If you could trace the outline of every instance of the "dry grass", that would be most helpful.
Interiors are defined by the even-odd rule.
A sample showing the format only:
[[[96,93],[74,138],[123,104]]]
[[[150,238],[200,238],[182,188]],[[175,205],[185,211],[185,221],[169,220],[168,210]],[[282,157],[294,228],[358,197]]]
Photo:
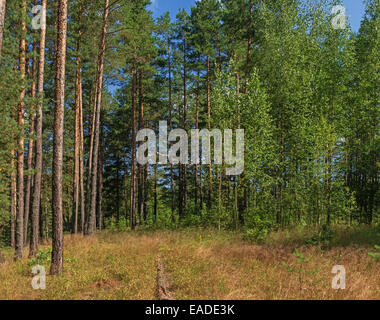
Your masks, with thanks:
[[[47,277],[47,290],[33,290],[31,286],[32,274],[30,261],[26,259],[18,262],[13,262],[11,250],[5,252],[5,263],[0,266],[0,299],[156,299],[157,257],[160,253],[168,278],[171,283],[170,290],[177,299],[380,299],[380,283],[379,262],[372,261],[368,254],[369,246],[351,246],[349,241],[339,244],[338,239],[332,248],[324,250],[317,246],[309,247],[302,246],[301,236],[297,241],[284,240],[281,244],[278,235],[273,236],[270,242],[263,245],[251,244],[234,233],[205,230],[186,230],[174,232],[166,231],[125,233],[116,233],[104,232],[91,238],[69,235],[65,237],[65,255],[64,274],[57,277]],[[333,276],[330,272],[334,265],[344,265],[347,273],[346,290],[334,290],[330,287]],[[311,261],[300,266],[293,254],[295,246]],[[298,273],[290,271],[283,263],[289,266],[303,267],[305,272],[299,277]],[[49,262],[44,265],[49,271]]]
[[[31,272],[32,266],[25,260],[14,263],[9,253],[5,264],[0,267],[0,299],[154,299],[155,295],[156,253],[159,247],[160,239],[154,235],[150,236],[133,236],[129,234],[117,234],[101,233],[92,238],[85,238],[81,236],[73,236],[69,235],[65,237],[64,268],[64,274],[57,277],[46,276],[46,290],[32,290],[31,283],[33,276]],[[48,273],[49,263],[44,264]]]

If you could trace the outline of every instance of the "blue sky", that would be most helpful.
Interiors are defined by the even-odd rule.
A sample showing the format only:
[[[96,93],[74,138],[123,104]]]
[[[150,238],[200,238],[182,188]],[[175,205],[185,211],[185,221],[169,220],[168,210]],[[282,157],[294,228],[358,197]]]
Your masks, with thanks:
[[[173,19],[177,13],[181,8],[185,8],[186,10],[190,11],[190,7],[194,5],[196,1],[194,0],[151,0],[152,2],[151,9],[156,17],[167,11],[169,11]],[[358,32],[360,25],[360,23],[365,11],[365,7],[361,0],[343,0],[344,5],[346,9],[346,13],[348,17],[353,30]]]

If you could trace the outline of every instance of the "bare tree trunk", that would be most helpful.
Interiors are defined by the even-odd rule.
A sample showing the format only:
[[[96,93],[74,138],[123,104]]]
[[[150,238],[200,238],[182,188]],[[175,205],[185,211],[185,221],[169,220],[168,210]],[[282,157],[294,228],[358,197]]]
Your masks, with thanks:
[[[32,83],[30,95],[32,99],[33,106],[30,107],[30,123],[29,140],[28,149],[27,166],[27,170],[33,170],[34,145],[34,141],[35,117],[35,104],[34,100],[36,91],[37,62],[37,58],[34,56],[32,60]],[[24,220],[24,246],[26,246],[29,220],[29,215],[31,206],[31,202],[30,200],[31,196],[31,192],[33,180],[33,176],[28,173],[26,186],[25,191],[25,197]],[[33,53],[35,54],[37,50],[37,45],[35,42],[33,45]],[[37,0],[35,0],[35,4],[37,4]]]
[[[218,195],[219,193],[218,202],[218,228],[220,231],[221,227],[221,223],[222,205],[222,177],[223,171],[221,166],[219,169],[219,182]]]
[[[170,37],[168,37],[168,52],[169,58],[168,56],[169,65],[168,63],[169,73],[169,126],[171,131],[173,129],[172,116],[172,111],[173,113],[172,106],[172,73],[171,68],[172,70],[171,59],[171,52],[170,47],[171,49],[170,41]],[[171,207],[172,219],[174,219],[175,201],[175,188],[174,179],[173,164],[170,164],[170,174],[171,194]]]
[[[96,112],[95,113],[96,105],[97,94],[98,82],[98,70],[95,71],[96,75],[95,80],[94,87],[90,89],[89,100],[89,106],[93,105],[92,114],[90,110],[88,117],[88,132],[91,132],[90,136],[89,155],[87,161],[87,168],[88,166],[86,184],[85,203],[85,207],[84,226],[82,230],[83,234],[85,234],[87,228],[89,216],[89,207],[91,187],[91,180],[92,164],[93,150],[95,130]],[[96,64],[96,58],[94,62]],[[83,125],[82,128],[83,130]]]
[[[135,214],[135,184],[136,176],[135,178],[136,147],[136,84],[137,80],[136,71],[136,62],[134,58],[132,69],[132,144],[131,171],[130,195],[130,219],[131,229],[134,230],[135,228],[135,224],[134,220]]]
[[[109,8],[109,0],[105,0],[105,5],[103,19],[103,28],[101,41],[99,50],[98,65],[98,78],[97,89],[96,108],[93,109],[96,114],[95,129],[93,155],[92,159],[93,163],[92,168],[90,175],[91,179],[91,199],[88,223],[86,231],[86,235],[91,235],[95,231],[96,225],[96,205],[97,185],[98,165],[99,143],[99,139],[100,117],[102,96],[103,82],[103,78],[104,62],[106,46],[106,38],[108,18]]]
[[[234,213],[234,217],[235,229],[238,229],[239,224],[238,209],[238,178],[236,175],[234,178],[234,203],[233,207]],[[240,92],[240,78],[238,70],[236,72],[236,78],[237,96],[239,96]],[[238,104],[237,108],[238,126],[238,128],[240,128],[240,108]]]
[[[11,227],[10,225],[11,238],[10,240],[12,249],[15,249],[16,236],[15,234],[16,230],[16,226],[17,204],[17,188],[16,165],[15,161],[16,151],[14,147],[11,151],[11,206],[10,211],[11,215],[10,220]],[[12,143],[13,141],[14,143],[15,139],[14,133],[12,133]],[[17,64],[15,64],[14,67],[14,71],[18,70],[17,69]]]
[[[17,184],[16,180],[15,163],[15,150],[12,150],[11,153],[11,205],[11,247],[15,249],[15,224],[16,220],[17,204]]]
[[[44,232],[41,235],[41,236],[44,240],[45,243],[48,243],[49,237],[49,231],[48,214],[48,209],[49,208],[45,207],[45,228]],[[44,234],[44,238],[43,236]]]
[[[21,30],[19,53],[19,67],[21,83],[20,96],[20,100],[18,106],[18,125],[20,130],[20,134],[18,140],[17,165],[17,189],[18,197],[17,201],[18,207],[16,219],[16,259],[20,259],[23,258],[24,239],[24,166],[24,113],[25,101],[24,103],[25,95],[25,73],[26,51],[26,1],[24,0],[21,4],[21,15],[22,13]]]
[[[144,172],[143,176],[144,180],[144,192],[143,209],[144,221],[148,220],[147,219],[147,214],[148,206],[147,208],[148,196],[148,191],[149,187],[148,182],[148,164],[145,164],[144,168]]]
[[[186,204],[186,164],[179,164],[179,186],[178,205],[178,210],[180,220],[184,214],[184,208]],[[186,131],[187,106],[187,91],[186,82],[187,78],[186,61],[186,33],[184,33],[183,40],[183,97],[183,127]],[[180,110],[178,110],[179,116],[180,118]]]
[[[199,115],[200,95],[200,70],[198,66],[197,71],[197,81],[196,100],[196,121],[195,125],[197,130],[199,129]],[[198,204],[198,165],[196,162],[195,167],[195,182],[194,180],[195,186],[194,184],[195,190],[195,198],[194,200],[195,204],[195,208],[197,208]],[[200,61],[200,57],[199,55],[199,59]]]
[[[210,58],[211,57],[207,56],[207,102],[208,130],[211,130],[211,98],[210,79]],[[209,173],[208,194],[208,200],[207,205],[209,209],[211,208],[212,196],[212,167],[211,162],[210,160],[209,169]],[[211,157],[211,142],[209,145],[209,153]]]
[[[39,223],[39,242],[44,243],[45,239],[44,238],[45,231],[44,233],[44,223],[45,215],[43,214],[42,201],[43,200],[41,200],[41,204],[39,214],[40,212]],[[42,169],[42,175],[41,186],[42,192],[44,189],[45,181],[43,181],[47,178],[43,176],[43,171]],[[50,200],[46,199],[47,202]],[[42,199],[42,193],[41,195],[41,199]]]
[[[120,174],[118,164],[119,166],[119,159],[117,159],[116,179],[116,220],[118,224],[120,220]],[[125,187],[124,189],[124,193],[125,199],[127,196],[127,192],[126,194],[127,187],[126,189],[127,174],[125,174],[125,179],[124,177],[125,182],[124,183]],[[128,219],[127,214],[127,210],[125,210],[125,218]],[[127,208],[127,200],[125,203],[125,207]]]
[[[144,166],[140,164],[138,164],[138,174],[137,172],[138,180],[138,215],[140,223],[141,225],[143,214],[143,208],[144,186]],[[139,70],[139,112],[138,127],[140,131],[143,127],[143,119],[144,115],[143,104],[143,70]]]
[[[79,5],[78,20],[79,30],[78,28],[77,50],[76,65],[75,92],[75,131],[74,154],[74,170],[73,203],[73,220],[72,233],[76,234],[78,231],[79,198],[80,186],[79,180],[80,170],[80,145],[81,141],[80,122],[80,116],[81,94],[82,96],[81,87],[81,59],[80,55],[81,45],[81,36],[82,32],[81,30],[82,8],[82,4],[80,1]]]
[[[51,267],[50,271],[51,275],[56,275],[63,272],[63,218],[62,195],[62,176],[63,154],[63,140],[64,118],[65,79],[66,46],[67,34],[67,26],[68,4],[68,0],[58,0],[57,34],[56,70],[55,79],[55,102],[54,125],[53,154],[52,183],[52,250]]]
[[[199,200],[200,204],[199,207],[201,211],[203,209],[204,199],[204,193],[202,183],[203,174],[202,173],[202,169],[203,168],[199,167]]]
[[[155,224],[157,221],[157,214],[158,198],[157,181],[157,164],[154,164],[154,210],[153,215],[154,213],[154,218]]]
[[[101,128],[100,135],[101,135],[100,140],[99,157],[98,176],[98,180],[99,188],[98,186],[97,207],[97,213],[98,221],[97,225],[99,231],[102,231],[103,227],[103,212],[102,208],[103,192],[103,161],[104,143],[104,139],[103,120],[103,116],[101,116]]]
[[[40,31],[39,57],[37,89],[38,101],[38,109],[36,117],[36,150],[35,169],[36,171],[34,179],[34,185],[32,203],[31,235],[30,240],[30,247],[29,256],[32,257],[37,253],[39,236],[38,235],[39,219],[41,204],[41,189],[43,165],[42,127],[43,113],[44,85],[44,75],[45,51],[46,25],[42,25]],[[46,17],[46,12],[47,0],[42,0],[42,20],[45,21]]]
[[[85,204],[84,183],[84,159],[83,161],[84,155],[84,144],[83,129],[84,131],[83,124],[83,107],[82,90],[82,86],[80,82],[80,106],[79,110],[80,114],[80,155],[79,157],[80,161],[79,165],[80,171],[79,175],[80,177],[80,195],[81,203],[80,207],[81,211],[81,230],[82,234],[84,232],[85,218]]]
[[[183,127],[185,131],[187,127],[187,88],[186,84],[187,78],[186,57],[186,34],[185,32],[184,43],[184,53],[183,51],[184,57],[184,71],[183,88],[184,92],[183,121]],[[182,167],[183,174],[182,175],[182,182],[183,182],[182,186],[182,190],[183,208],[186,208],[187,198],[187,168],[186,164],[183,164]]]
[[[88,167],[86,185],[85,213],[84,226],[83,233],[85,234],[88,226],[90,213],[89,214],[90,209],[89,206],[90,202],[91,184],[91,178],[92,166],[93,162],[92,160],[93,156],[94,140],[95,132],[96,110],[97,89],[98,85],[98,72],[96,72],[96,76],[94,92],[94,101],[91,101],[92,99],[92,94],[90,94],[90,104],[94,102],[94,105],[92,115],[92,122],[91,120],[91,116],[89,113],[89,131],[91,131],[90,141],[89,154],[88,161],[87,159]]]
[[[235,179],[234,188],[234,207],[233,205],[234,213],[234,217],[235,229],[237,230],[239,225],[238,208],[238,179],[235,175],[234,181]]]
[[[4,28],[5,15],[6,7],[6,0],[0,0],[0,58],[1,56],[2,48],[2,44]]]
[[[117,182],[117,222],[121,221],[120,220],[120,210],[121,206],[120,206],[121,198],[121,194],[123,195],[124,203],[124,216],[126,220],[126,221],[130,221],[130,199],[128,195],[128,192],[130,192],[130,187],[128,190],[128,173],[127,175],[128,168],[126,163],[125,166],[125,172],[124,176],[120,177],[119,167],[117,167],[117,181],[120,181],[121,184],[122,182],[123,188],[119,188],[119,182]]]

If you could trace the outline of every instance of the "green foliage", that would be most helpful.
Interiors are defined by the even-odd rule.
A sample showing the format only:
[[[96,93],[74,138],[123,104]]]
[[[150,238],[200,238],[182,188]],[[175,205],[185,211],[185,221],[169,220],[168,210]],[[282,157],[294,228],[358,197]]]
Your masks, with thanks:
[[[192,227],[190,226],[196,227],[200,227],[202,224],[202,216],[200,215],[193,214],[189,213],[191,214],[186,214],[184,218],[180,220],[180,226],[183,227]]]
[[[51,257],[52,249],[50,246],[46,251],[42,249],[39,249],[35,257],[33,258],[29,261],[29,265],[43,265],[51,261]]]
[[[259,228],[261,229],[247,229],[243,235],[244,238],[251,241],[257,242],[261,242],[265,240],[267,236],[268,232],[268,230],[264,228]]]
[[[183,179],[179,166],[148,166],[148,181],[147,219],[141,222],[141,228],[166,228],[211,226],[222,229],[234,228],[241,224],[246,238],[262,242],[272,230],[294,225],[308,226],[341,224],[346,225],[374,221],[380,216],[375,202],[378,183],[376,161],[377,141],[376,137],[377,119],[375,84],[370,78],[377,68],[378,36],[375,31],[377,24],[376,2],[369,0],[366,16],[359,34],[353,34],[350,29],[334,30],[331,26],[331,7],[340,1],[323,0],[317,3],[286,0],[264,2],[203,0],[196,3],[189,14],[184,10],[179,12],[174,22],[170,22],[170,16],[167,12],[154,23],[144,9],[145,3],[124,8],[116,13],[127,30],[122,29],[114,37],[116,48],[115,63],[109,65],[121,69],[118,79],[123,81],[120,88],[109,101],[106,114],[105,188],[104,205],[107,219],[128,213],[127,202],[130,181],[131,95],[130,69],[133,56],[146,76],[143,82],[144,119],[155,131],[159,120],[171,120],[173,128],[194,129],[197,115],[199,129],[208,126],[208,98],[211,104],[210,126],[221,129],[245,129],[245,173],[239,177],[236,198],[234,191],[235,180],[223,176],[220,188],[218,179],[225,166],[212,165],[211,179],[207,166],[198,166],[198,186],[193,186],[194,168],[188,165],[185,179],[187,184],[186,198],[181,190]],[[326,226],[305,242],[309,245],[330,245],[333,235]],[[206,206],[209,180],[212,188],[212,204]],[[182,197],[187,199],[180,218],[178,207]],[[113,222],[108,224],[113,230],[124,229]],[[211,87],[211,97],[208,96],[208,79]],[[173,195],[170,186],[172,177],[174,188]],[[198,203],[194,203],[196,187]],[[201,191],[203,204],[199,204]],[[170,209],[174,197],[174,210]],[[368,66],[373,73],[366,72]],[[187,94],[185,103],[184,88]]]
[[[335,31],[331,26],[331,6],[342,2],[337,0],[306,1],[294,0],[261,1],[257,0],[198,0],[190,11],[181,10],[172,22],[168,12],[154,22],[152,13],[148,10],[149,0],[140,1],[112,2],[108,24],[102,107],[104,129],[103,208],[105,227],[113,231],[128,231],[131,225],[128,221],[132,143],[132,94],[131,68],[135,65],[142,77],[136,88],[136,104],[143,107],[143,126],[157,131],[159,120],[170,120],[172,128],[183,128],[188,131],[195,128],[244,129],[245,137],[244,173],[235,179],[225,175],[226,164],[209,166],[198,165],[196,180],[194,166],[187,166],[185,173],[180,172],[180,166],[148,165],[144,185],[144,214],[139,219],[139,228],[213,227],[219,229],[242,228],[245,237],[253,241],[265,241],[271,231],[292,226],[324,226],[305,243],[326,246],[336,239],[328,227],[335,224],[352,226],[363,223],[374,224],[379,222],[379,114],[378,102],[379,64],[379,0],[366,0],[366,12],[357,35],[349,29]],[[89,158],[92,114],[104,1],[71,0],[69,4],[67,47],[63,178],[62,179],[64,227],[66,233],[71,231],[73,206],[75,73],[78,53],[76,47],[81,29],[81,59],[83,99],[84,151],[85,166]],[[17,137],[24,132],[26,148],[33,137],[30,132],[35,100],[29,95],[33,79],[30,71],[26,76],[25,129],[22,133],[16,122],[21,82],[18,71],[20,7],[18,1],[8,1],[0,69],[0,237],[2,245],[10,244],[10,179],[15,170],[12,166],[12,151],[16,151]],[[54,54],[56,9],[53,1],[48,1],[43,138],[44,167],[41,209],[44,233],[51,226],[52,136],[54,120]],[[39,41],[39,32],[31,29],[28,16],[28,67],[37,54],[31,52],[32,44]],[[79,4],[83,4],[83,16],[80,25],[77,19]],[[36,170],[25,170],[25,176],[34,174]],[[183,208],[180,218],[179,208],[180,200]],[[88,171],[85,167],[85,185]]]
[[[74,263],[78,262],[78,259],[76,258],[70,259],[72,258],[68,258],[65,260],[68,264],[69,263],[75,262]]]
[[[327,225],[323,225],[318,233],[315,234],[310,238],[306,240],[306,245],[320,245],[318,244],[325,245],[329,245],[331,240],[334,236],[334,234]]]
[[[244,233],[245,238],[257,242],[261,242],[265,240],[267,236],[273,229],[275,225],[272,220],[268,216],[264,214],[260,215],[255,210],[249,212],[245,220],[246,229]]]
[[[305,275],[313,275],[317,274],[321,272],[322,271],[316,268],[313,268],[314,263],[312,257],[307,257],[301,252],[296,248],[294,253],[293,254],[293,255],[296,259],[297,266],[290,265],[283,261],[281,264],[289,273],[294,273],[298,275],[299,287],[300,293],[303,289],[303,284]]]
[[[121,216],[118,221],[114,218],[116,217],[106,218],[104,222],[105,228],[109,229],[110,231],[117,232],[121,232],[125,231],[130,230],[129,220],[126,219],[125,216]]]
[[[380,261],[380,247],[379,245],[375,245],[374,247],[376,251],[374,252],[368,252],[368,255],[376,261]]]

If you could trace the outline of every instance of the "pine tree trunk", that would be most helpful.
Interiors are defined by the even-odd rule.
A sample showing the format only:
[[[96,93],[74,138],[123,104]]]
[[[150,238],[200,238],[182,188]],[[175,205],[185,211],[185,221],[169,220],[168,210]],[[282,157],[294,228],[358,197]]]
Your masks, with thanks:
[[[234,216],[235,228],[237,231],[239,222],[238,203],[238,178],[236,175],[234,178],[234,204],[233,208],[234,212]],[[238,97],[240,94],[240,78],[238,70],[236,73],[236,82],[237,91],[236,93]],[[237,113],[238,123],[237,127],[240,128],[240,107],[238,104],[237,109]]]
[[[63,272],[63,218],[62,195],[62,177],[63,155],[63,142],[65,95],[65,75],[66,51],[67,29],[68,0],[58,0],[57,32],[56,72],[55,77],[55,101],[54,124],[53,153],[52,184],[52,250],[51,267],[50,271],[51,275],[56,275]]]
[[[29,140],[28,149],[27,166],[27,170],[33,170],[34,145],[34,139],[33,139],[35,127],[35,108],[34,101],[36,90],[37,63],[37,58],[33,56],[32,63],[32,82],[30,95],[32,99],[33,106],[30,107],[30,123]],[[28,174],[27,179],[25,191],[25,197],[24,220],[24,247],[27,243],[27,238],[29,219],[29,215],[31,206],[31,202],[30,200],[31,196],[31,192],[33,181],[33,176],[30,174]],[[33,45],[33,53],[35,54],[37,50],[37,45],[35,42]],[[35,5],[38,2],[35,0]]]
[[[156,224],[157,222],[157,216],[158,198],[157,181],[157,164],[154,164],[154,212],[153,210],[154,220]]]
[[[210,58],[211,57],[207,56],[207,109],[208,115],[207,113],[208,121],[208,130],[211,131],[211,99],[210,78]],[[207,205],[209,210],[211,208],[212,196],[212,167],[211,162],[210,160],[209,169],[208,197],[208,201]],[[211,157],[211,142],[209,145],[209,153]]]
[[[83,124],[83,108],[82,89],[81,80],[80,83],[80,103],[79,107],[80,121],[80,150],[79,161],[80,159],[79,165],[80,173],[79,171],[80,193],[80,197],[81,205],[80,203],[81,217],[81,232],[84,233],[85,219],[85,203],[84,182],[84,139],[83,134],[84,136],[83,129],[84,131]]]
[[[96,104],[98,83],[99,79],[98,78],[99,74],[97,70],[96,75],[95,85],[94,92],[93,96],[91,90],[90,97],[90,107],[93,102],[94,104],[91,116],[91,112],[89,112],[89,121],[88,119],[89,127],[89,132],[91,132],[90,139],[89,153],[87,163],[88,170],[87,171],[86,190],[85,209],[85,213],[84,226],[83,233],[85,234],[88,226],[90,213],[89,215],[90,206],[89,208],[90,203],[91,183],[92,164],[93,164],[92,158],[93,158],[94,139],[95,133],[96,111]]]
[[[16,171],[15,164],[15,150],[12,150],[11,153],[11,231],[11,247],[15,249],[15,225],[16,221],[17,203],[17,189],[16,174],[15,169]]]
[[[145,167],[140,164],[138,164],[138,174],[137,172],[138,180],[138,205],[137,209],[138,211],[138,215],[140,223],[142,222],[143,212],[143,208],[144,186],[144,168]],[[143,70],[139,70],[139,113],[138,126],[139,130],[143,129],[143,116],[144,118],[143,109]]]
[[[285,156],[285,140],[282,123],[282,116],[280,120],[281,120],[280,128],[281,132],[280,140],[281,152],[281,166],[279,179],[280,183],[279,186],[279,209],[277,219],[277,223],[282,226],[283,226],[283,196],[284,182],[285,184],[284,178],[284,174]]]
[[[10,215],[11,213],[10,220],[10,229],[11,235],[10,243],[12,248],[15,249],[16,235],[15,236],[16,230],[16,226],[17,204],[17,188],[16,165],[15,161],[16,151],[17,150],[13,149],[11,151],[11,188],[10,192],[11,200]],[[14,133],[12,133],[12,141],[16,140],[15,139]],[[14,70],[15,71],[17,70],[17,66],[15,63]]]
[[[39,226],[38,224],[39,231],[38,238],[38,242],[43,243],[44,239],[44,219],[42,207],[42,202],[41,205],[39,213]],[[42,179],[41,187],[43,191],[44,185],[43,178]],[[33,236],[33,234],[31,238],[32,240]],[[42,177],[43,177],[43,173],[42,172]],[[33,229],[33,224],[32,226]],[[31,219],[33,220],[33,218]],[[33,223],[33,221],[31,222]]]
[[[131,229],[134,230],[135,228],[135,224],[134,220],[135,216],[135,187],[136,175],[135,171],[136,163],[136,89],[137,83],[136,66],[136,62],[134,59],[132,67],[132,143],[131,150],[132,148],[131,167],[131,172],[130,195],[130,221]]]
[[[120,176],[119,167],[117,167],[116,172],[116,218],[118,224],[120,220]],[[128,219],[127,213],[125,216],[126,219]],[[125,204],[125,207],[127,207],[127,201]],[[126,189],[126,181],[125,182],[125,191]],[[118,158],[117,160],[117,164],[119,164]],[[125,177],[127,176],[126,174]],[[124,179],[126,180],[126,178]]]
[[[117,222],[121,221],[120,220],[120,211],[121,193],[123,193],[124,205],[124,216],[126,220],[126,221],[130,221],[130,214],[129,216],[130,210],[130,195],[127,193],[131,190],[129,189],[128,188],[128,176],[127,172],[128,168],[126,163],[125,166],[125,173],[123,177],[122,176],[122,181],[120,181],[120,176],[119,167],[117,167],[117,218]],[[119,182],[119,181],[123,183],[124,188],[120,189]]]
[[[197,131],[199,128],[199,115],[200,95],[200,70],[198,66],[197,73],[197,80],[196,99],[196,121],[195,126]],[[195,208],[199,207],[198,206],[198,165],[196,162],[195,167],[195,178],[194,182],[195,192],[195,196],[194,200]],[[200,61],[200,57],[199,55],[199,59]]]
[[[104,140],[103,119],[103,115],[101,115],[101,119],[100,140],[99,156],[98,175],[98,180],[99,188],[98,186],[97,207],[97,213],[98,221],[97,225],[99,231],[102,231],[103,227],[103,212],[102,208],[103,194],[103,160],[104,144]]]
[[[81,91],[81,59],[80,55],[81,45],[81,33],[82,5],[80,1],[79,5],[78,20],[79,29],[78,32],[77,47],[76,68],[75,87],[75,125],[74,160],[73,199],[73,214],[72,233],[76,234],[78,230],[79,199],[80,187],[79,179],[80,171],[80,145],[81,141],[80,124],[80,117]]]
[[[234,191],[234,207],[233,205],[234,213],[234,218],[235,228],[237,231],[238,227],[239,220],[238,213],[238,180],[237,176],[235,176]]]
[[[187,130],[187,83],[186,53],[187,48],[186,45],[186,34],[185,32],[184,43],[184,69],[183,90],[184,95],[183,116],[183,130]],[[182,168],[182,191],[183,209],[187,208],[186,207],[187,199],[187,165],[183,163]]]
[[[172,116],[172,111],[173,113],[172,106],[172,73],[171,68],[172,70],[171,60],[170,39],[168,36],[168,56],[169,54],[168,61],[169,82],[169,126],[171,131],[173,129]],[[175,188],[174,179],[173,164],[170,164],[170,175],[171,195],[171,209],[172,219],[174,219],[175,201]]]
[[[16,231],[16,259],[20,259],[23,258],[24,239],[24,113],[25,101],[24,103],[25,95],[25,73],[26,51],[26,1],[24,0],[21,4],[21,15],[22,13],[21,30],[19,53],[19,69],[21,82],[20,99],[18,106],[18,125],[20,132],[18,139],[17,166],[17,193],[18,197],[17,202]]]
[[[179,163],[179,193],[178,197],[179,219],[183,218],[184,212],[184,208],[186,204],[186,165]],[[186,82],[187,78],[186,61],[186,36],[184,33],[183,44],[183,126],[184,130],[186,130],[187,96],[187,91]],[[180,109],[179,112],[180,113]]]
[[[149,189],[148,180],[148,164],[145,164],[144,169],[144,194],[143,207],[143,211],[144,221],[148,220],[147,219],[148,209],[147,205],[148,199],[148,187]]]
[[[0,0],[0,56],[1,58],[2,46],[3,38],[4,26],[5,20],[6,4],[6,0]]]
[[[94,137],[94,142],[92,162],[92,169],[90,174],[91,180],[91,198],[89,215],[87,228],[85,234],[90,235],[95,231],[96,227],[96,207],[97,185],[98,166],[99,144],[99,137],[101,105],[102,98],[103,80],[104,61],[106,48],[106,38],[108,18],[109,8],[109,0],[105,0],[105,3],[103,19],[103,27],[101,41],[99,49],[98,66],[98,78],[97,89],[96,108],[93,109],[96,114]]]
[[[220,231],[221,227],[221,223],[222,205],[222,171],[223,171],[221,166],[219,169],[219,178],[218,199],[218,228]]]
[[[43,167],[44,164],[42,162],[41,179],[41,185],[40,189],[42,190],[41,193],[41,198],[39,212],[38,211],[39,215],[39,235],[37,235],[37,236],[39,240],[37,241],[41,242],[41,244],[45,242],[45,235],[44,222],[46,219],[46,224],[47,224],[47,215],[46,217],[44,216],[48,214],[46,212],[46,205],[45,208],[45,214],[43,213],[42,200],[42,192],[44,189],[45,184],[46,176],[44,178]],[[49,202],[49,200],[47,197],[46,201]],[[37,253],[37,247],[35,255]],[[48,233],[46,236],[47,239],[48,235]],[[46,228],[47,230],[47,225]]]

